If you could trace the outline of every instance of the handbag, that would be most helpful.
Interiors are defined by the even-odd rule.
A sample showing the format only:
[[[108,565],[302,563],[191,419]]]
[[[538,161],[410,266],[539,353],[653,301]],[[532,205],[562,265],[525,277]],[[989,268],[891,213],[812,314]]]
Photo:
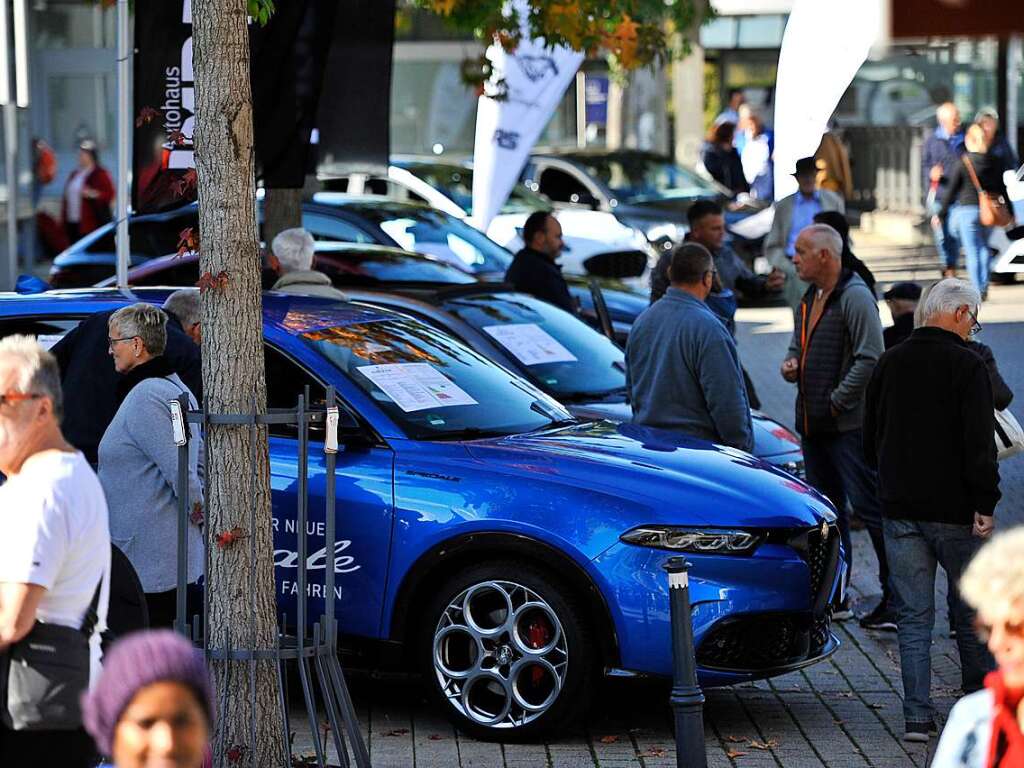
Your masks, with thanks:
[[[1014,221],[1013,216],[1002,196],[983,190],[970,158],[965,154],[963,159],[978,195],[979,205],[979,220],[981,225],[988,227],[994,226],[1005,227]]]
[[[1024,451],[1024,429],[1015,417],[1008,409],[995,411],[995,438],[997,450],[997,459],[1001,461]]]
[[[90,687],[90,639],[98,619],[97,610],[102,582],[102,577],[96,588],[80,629],[37,621],[27,635],[9,648],[0,675],[1,697],[0,719],[7,728],[17,731],[56,730],[73,730],[81,727],[80,695]]]

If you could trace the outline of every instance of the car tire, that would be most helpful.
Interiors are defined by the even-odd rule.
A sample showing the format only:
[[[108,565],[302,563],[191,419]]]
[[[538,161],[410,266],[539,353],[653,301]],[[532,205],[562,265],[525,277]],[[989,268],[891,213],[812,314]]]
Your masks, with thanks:
[[[467,567],[443,583],[422,612],[417,654],[431,701],[462,731],[482,740],[527,741],[570,727],[584,715],[596,675],[593,637],[578,601],[559,580],[531,564],[512,560]]]

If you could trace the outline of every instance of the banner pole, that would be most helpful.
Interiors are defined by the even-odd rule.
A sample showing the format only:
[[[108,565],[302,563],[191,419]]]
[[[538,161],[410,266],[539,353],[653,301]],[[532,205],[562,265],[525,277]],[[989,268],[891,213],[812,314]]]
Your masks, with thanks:
[[[118,161],[116,203],[116,254],[117,260],[116,277],[118,289],[127,288],[127,276],[130,253],[128,218],[128,205],[129,191],[128,178],[130,158],[129,146],[131,123],[129,85],[131,58],[129,39],[129,9],[128,0],[117,0],[118,74],[118,140],[117,153]]]

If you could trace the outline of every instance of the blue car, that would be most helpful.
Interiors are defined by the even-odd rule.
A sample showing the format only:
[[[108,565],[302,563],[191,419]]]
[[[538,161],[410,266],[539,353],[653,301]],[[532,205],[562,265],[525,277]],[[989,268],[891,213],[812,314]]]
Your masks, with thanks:
[[[404,659],[419,668],[435,705],[465,731],[489,739],[530,739],[564,726],[586,709],[598,674],[669,676],[672,668],[667,583],[661,566],[671,555],[685,553],[691,562],[692,615],[699,679],[707,687],[778,675],[818,661],[835,651],[830,607],[840,594],[844,568],[834,512],[826,498],[790,475],[746,454],[662,431],[606,422],[577,422],[562,406],[528,382],[443,333],[408,317],[358,303],[266,294],[263,308],[269,406],[290,407],[307,384],[317,400],[331,384],[342,400],[344,451],[338,454],[336,491],[339,539],[335,553],[323,552],[324,462],[314,444],[309,469],[312,615],[321,609],[324,568],[332,561],[339,581],[335,601],[347,643],[377,642],[404,649]],[[87,315],[138,300],[160,302],[168,292],[145,288],[132,297],[101,290],[0,297],[0,334],[33,333],[50,343]],[[280,608],[294,613],[296,561],[295,516],[298,446],[296,436],[284,428],[270,432],[276,583]]]

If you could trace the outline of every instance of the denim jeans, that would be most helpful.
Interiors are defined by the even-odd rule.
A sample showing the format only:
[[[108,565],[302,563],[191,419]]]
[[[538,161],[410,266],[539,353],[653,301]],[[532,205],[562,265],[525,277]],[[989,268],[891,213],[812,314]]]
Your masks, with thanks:
[[[948,218],[941,221],[939,227],[932,226],[933,237],[939,257],[946,268],[956,268],[959,260],[960,242],[955,228],[950,225],[953,215],[959,206],[953,205],[950,209]],[[941,201],[934,200],[929,203],[929,213],[933,216],[938,215],[941,208]]]
[[[956,630],[962,671],[962,683],[965,693],[982,688],[984,675],[994,668],[994,662],[985,645],[978,640],[973,625],[974,612],[963,602],[956,587],[963,571],[980,546],[982,541],[973,535],[971,526],[886,518],[883,524],[894,592],[904,693],[904,714],[906,722],[925,723],[933,719],[935,713],[930,695],[931,673],[931,648],[935,614],[934,596],[936,565],[941,564],[948,576],[954,613],[950,622]]]
[[[847,583],[852,569],[852,543],[846,506],[847,499],[854,511],[864,521],[879,563],[879,580],[884,602],[890,598],[889,570],[883,539],[881,510],[877,494],[877,474],[865,464],[861,429],[836,434],[801,438],[808,483],[829,498],[837,509],[839,527],[847,564]]]
[[[986,292],[989,282],[991,251],[988,246],[990,228],[980,225],[980,210],[978,206],[960,206],[950,212],[950,226],[957,232],[964,249],[968,274],[971,281],[980,292]]]

